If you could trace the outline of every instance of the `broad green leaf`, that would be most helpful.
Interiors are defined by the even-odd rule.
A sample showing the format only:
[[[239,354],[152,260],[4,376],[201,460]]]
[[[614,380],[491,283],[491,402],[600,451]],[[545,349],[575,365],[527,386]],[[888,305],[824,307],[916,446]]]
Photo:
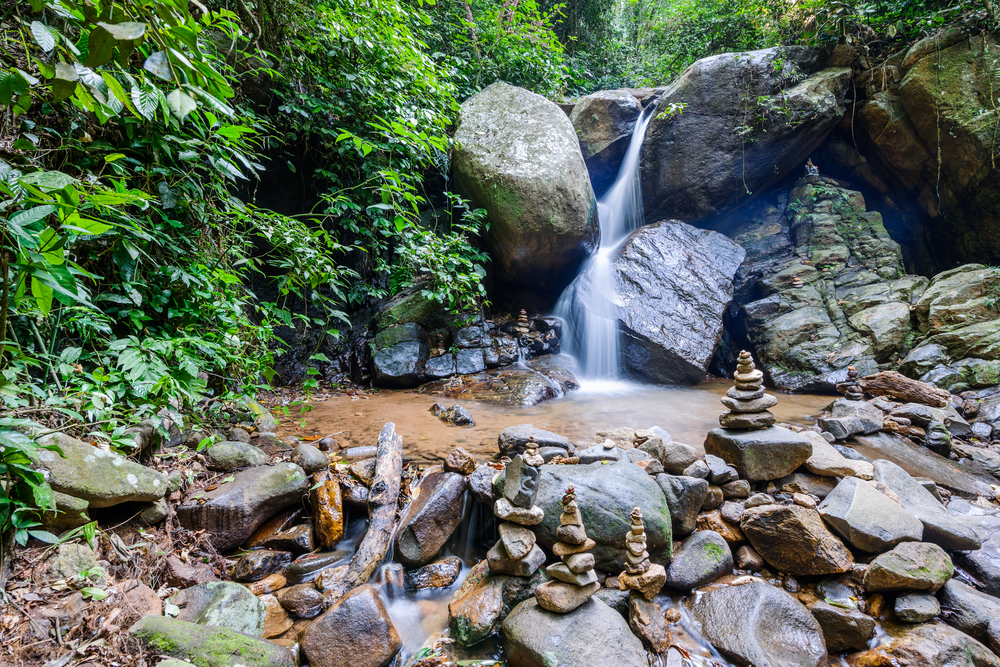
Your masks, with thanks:
[[[146,84],[141,88],[137,85],[133,86],[131,93],[132,100],[139,113],[148,120],[152,120],[155,116],[156,111],[159,101],[157,88]]]
[[[64,254],[64,240],[52,227],[47,227],[40,236],[39,250],[48,263],[55,266],[61,265],[65,261]]]
[[[60,190],[70,184],[76,182],[76,179],[62,172],[53,170],[54,171],[38,171],[20,177],[20,183],[25,184],[32,185],[45,192],[49,192]]]
[[[127,156],[120,153],[114,153],[105,156],[104,159],[106,163],[110,163],[124,158]]]
[[[60,542],[60,538],[56,535],[48,531],[40,530],[29,530],[28,534],[40,541],[50,544],[57,544]]]
[[[102,234],[113,228],[112,225],[96,220],[81,216],[74,210],[63,223],[64,227],[68,227],[74,232],[85,235],[97,235]]]
[[[165,81],[172,81],[174,77],[166,52],[162,51],[157,51],[147,58],[144,63],[143,68],[161,79]]]
[[[107,63],[112,59],[117,40],[107,30],[103,28],[101,23],[90,32],[88,42],[89,53],[84,64],[88,67],[98,67]]]
[[[19,212],[10,217],[10,222],[20,227],[28,227],[43,219],[57,210],[56,206],[48,205],[41,205],[30,209]]]
[[[80,590],[81,594],[86,598],[91,599],[95,601],[99,601],[107,598],[109,594],[101,588],[93,587],[85,587]]]
[[[50,312],[53,298],[53,288],[44,283],[36,277],[32,275],[31,282],[31,291],[32,295],[35,299],[37,305],[43,316],[47,316]]]
[[[110,24],[103,22],[98,22],[97,26],[106,31],[115,39],[121,41],[128,41],[140,39],[145,34],[146,24],[137,22],[124,22],[116,24]]]
[[[55,76],[52,81],[53,102],[60,102],[70,97],[75,91],[80,77],[74,67],[67,63],[59,61],[55,66]]]
[[[39,21],[32,21],[30,25],[30,32],[43,51],[47,53],[53,50],[56,45],[56,37],[53,31]]]
[[[168,107],[172,115],[180,121],[184,121],[185,117],[197,108],[197,102],[178,88],[170,92],[166,97]]]

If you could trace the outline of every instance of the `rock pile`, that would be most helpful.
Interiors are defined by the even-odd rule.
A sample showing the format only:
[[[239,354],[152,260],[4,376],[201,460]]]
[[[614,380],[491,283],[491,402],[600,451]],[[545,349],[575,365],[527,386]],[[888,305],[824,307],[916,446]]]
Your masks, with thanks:
[[[544,517],[544,511],[535,504],[538,491],[539,472],[538,467],[544,462],[533,443],[529,443],[525,453],[515,457],[507,467],[503,495],[495,502],[494,514],[505,522],[499,525],[500,540],[486,554],[490,573],[528,577],[532,576],[545,562],[545,555],[536,541],[535,533],[527,527],[540,524]]]
[[[596,574],[594,556],[589,552],[597,544],[587,534],[577,502],[574,486],[569,485],[562,500],[563,509],[556,535],[558,540],[553,546],[553,552],[562,561],[545,568],[548,575],[554,579],[538,587],[535,592],[539,607],[557,613],[568,613],[586,602],[601,587]]]
[[[648,600],[652,600],[663,586],[666,580],[666,571],[662,565],[651,563],[646,548],[646,538],[641,510],[637,507],[631,512],[631,529],[625,539],[627,551],[625,570],[619,576],[619,590],[631,590],[639,592]]]
[[[847,381],[836,385],[837,391],[844,394],[846,399],[850,401],[864,401],[864,391],[858,381],[859,374],[853,365],[848,367],[847,374]]]
[[[721,399],[730,412],[720,415],[720,423],[724,428],[743,429],[756,429],[765,428],[775,423],[775,417],[768,409],[777,405],[777,398],[764,392],[763,383],[763,372],[756,369],[750,353],[744,350],[739,353],[737,369],[734,375],[735,386],[729,389],[726,396]]]

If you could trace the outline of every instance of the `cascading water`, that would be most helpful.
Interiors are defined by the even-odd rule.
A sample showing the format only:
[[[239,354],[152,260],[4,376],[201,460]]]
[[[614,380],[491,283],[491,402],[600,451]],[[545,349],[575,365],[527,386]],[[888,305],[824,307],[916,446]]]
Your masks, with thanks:
[[[600,231],[600,244],[596,253],[585,263],[577,277],[564,291],[557,304],[555,314],[565,321],[563,344],[566,352],[576,357],[585,379],[618,379],[620,375],[620,343],[617,316],[618,297],[615,278],[614,257],[616,249],[630,233],[644,224],[643,204],[639,171],[639,160],[643,141],[648,125],[655,113],[656,100],[652,100],[637,121],[626,153],[614,183],[598,202],[598,212]]]

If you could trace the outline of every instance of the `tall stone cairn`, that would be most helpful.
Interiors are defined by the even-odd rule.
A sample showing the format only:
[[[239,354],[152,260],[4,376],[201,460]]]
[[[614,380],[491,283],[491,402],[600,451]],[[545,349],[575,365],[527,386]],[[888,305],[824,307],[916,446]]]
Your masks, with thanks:
[[[494,514],[503,521],[498,528],[500,539],[486,554],[490,573],[527,577],[531,576],[545,563],[545,554],[537,543],[536,534],[528,527],[540,524],[544,517],[544,511],[535,504],[540,473],[538,466],[544,463],[534,444],[530,443],[524,454],[516,456],[506,467],[505,480],[503,496],[497,500],[494,506]]]
[[[720,423],[724,428],[752,430],[766,428],[774,424],[776,418],[768,409],[777,405],[777,397],[765,393],[763,386],[763,373],[757,369],[749,352],[744,350],[739,353],[737,369],[734,375],[735,386],[729,389],[721,401],[730,410],[720,416]]]
[[[836,385],[837,391],[844,394],[846,399],[852,401],[864,401],[864,392],[858,380],[858,373],[855,367],[852,365],[848,367],[847,377],[847,381]]]
[[[619,575],[619,590],[635,590],[648,600],[652,600],[666,582],[666,571],[662,565],[651,563],[646,548],[646,537],[640,508],[636,507],[632,512],[630,530],[625,539],[627,552],[626,559],[626,570]]]
[[[538,587],[535,592],[535,597],[542,608],[555,613],[568,613],[586,602],[600,587],[595,570],[595,557],[589,552],[597,544],[587,536],[577,501],[574,486],[569,485],[562,500],[563,509],[560,518],[560,525],[556,533],[557,541],[553,546],[552,553],[561,558],[561,562],[549,566],[545,572],[554,579]]]
[[[526,335],[530,333],[530,323],[525,309],[521,309],[517,319],[517,322],[515,328],[515,332],[521,335]]]

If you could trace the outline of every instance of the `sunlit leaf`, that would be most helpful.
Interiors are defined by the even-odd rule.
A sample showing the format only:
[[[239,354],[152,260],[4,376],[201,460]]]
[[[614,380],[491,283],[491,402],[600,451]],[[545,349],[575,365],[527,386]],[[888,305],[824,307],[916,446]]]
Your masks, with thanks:
[[[30,25],[30,32],[43,51],[47,53],[53,50],[56,45],[56,37],[55,33],[39,21],[32,21]]]
[[[189,113],[193,112],[197,107],[197,102],[179,88],[168,93],[167,98],[167,104],[171,114],[180,121],[184,120]]]
[[[174,77],[166,52],[162,51],[157,51],[147,58],[142,67],[164,81],[172,81]]]

